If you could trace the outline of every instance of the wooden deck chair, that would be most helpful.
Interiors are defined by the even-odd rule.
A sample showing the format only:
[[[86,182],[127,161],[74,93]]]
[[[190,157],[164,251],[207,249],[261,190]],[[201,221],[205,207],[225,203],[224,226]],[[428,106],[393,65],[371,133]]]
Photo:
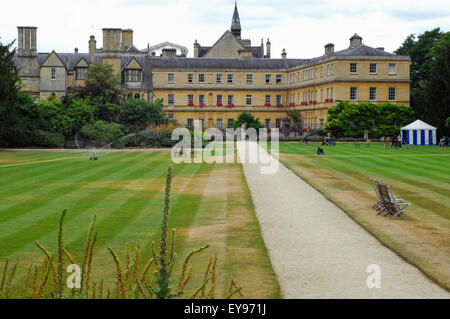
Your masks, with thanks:
[[[378,182],[379,189],[382,200],[382,204],[383,210],[377,214],[382,214],[383,218],[390,214],[390,219],[391,219],[399,215],[404,219],[407,219],[403,212],[406,208],[410,206],[410,203],[406,203],[401,199],[395,197],[390,189],[389,185],[385,184],[386,183]]]
[[[371,181],[374,189],[377,196],[378,200],[372,207],[373,209],[377,210],[381,209],[382,201],[382,199],[379,191],[378,182],[376,179],[372,178],[371,177]]]
[[[401,202],[394,196],[391,190],[389,185],[386,185],[387,187],[388,194],[390,198],[392,208],[393,208],[390,219],[391,219],[397,216],[401,216],[405,221],[406,219],[406,215],[402,212],[411,205],[411,203],[407,203],[402,200]]]

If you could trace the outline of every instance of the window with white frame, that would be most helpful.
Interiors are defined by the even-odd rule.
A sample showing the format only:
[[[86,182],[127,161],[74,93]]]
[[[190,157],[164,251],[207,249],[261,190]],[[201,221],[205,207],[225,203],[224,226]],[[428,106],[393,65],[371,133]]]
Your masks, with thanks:
[[[271,103],[271,95],[265,95],[265,103]]]
[[[356,74],[357,72],[357,63],[350,63],[350,73],[352,74]]]
[[[395,101],[396,99],[396,88],[392,87],[390,88],[389,89],[389,93],[388,91],[389,96],[387,97],[389,97],[389,101]]]
[[[140,99],[140,94],[138,93],[136,93],[134,97],[136,99]]]
[[[265,127],[266,129],[270,129],[271,127],[271,119],[265,119]]]
[[[396,74],[396,64],[394,63],[389,63],[389,74]]]
[[[204,105],[205,103],[205,95],[199,95],[199,105]]]
[[[189,103],[193,103],[194,101],[194,96],[191,94],[187,95],[188,104]]]
[[[281,127],[281,119],[276,119],[276,128],[280,129]]]
[[[168,94],[168,105],[174,105],[174,94]]]
[[[216,98],[216,102],[219,103],[223,103],[223,98],[222,94],[217,94]]]
[[[200,84],[204,84],[205,82],[205,74],[199,74],[198,77],[198,81]]]
[[[325,76],[324,75],[324,68],[325,67],[321,66],[321,77]]]
[[[194,122],[192,118],[188,118],[190,119],[187,119],[187,126],[189,127],[193,127],[194,126]]]
[[[187,74],[187,83],[194,83],[194,74]]]
[[[277,95],[276,97],[276,101],[277,105],[281,105],[282,103],[282,95]]]
[[[174,114],[172,113],[168,113],[168,118],[169,120],[173,120],[174,118]]]
[[[230,84],[234,83],[234,74],[228,74],[227,78],[227,82]]]
[[[216,83],[223,83],[223,75],[221,74],[216,74]]]
[[[174,83],[174,74],[173,73],[169,73],[168,76],[168,83]]]
[[[142,71],[138,69],[130,69],[126,71],[126,81],[129,82],[141,82],[141,77]]]
[[[233,104],[234,102],[234,96],[232,95],[228,95],[228,97],[227,101],[229,105]]]
[[[222,129],[223,127],[223,120],[220,118],[218,118],[217,121],[217,128]]]
[[[327,76],[330,76],[330,65],[327,65]]]
[[[330,98],[333,99],[334,98],[333,95],[333,88],[331,88],[330,93],[331,91],[330,96]]]
[[[247,74],[246,76],[246,80],[247,84],[253,84],[253,74]]]
[[[57,69],[53,68],[51,70],[51,78],[50,76],[51,80],[55,80],[56,78],[56,70]]]
[[[331,75],[334,75],[334,64],[335,63],[331,64]]]
[[[281,74],[277,74],[276,77],[276,84],[282,84],[282,75]]]
[[[375,87],[370,87],[369,92],[369,100],[372,101],[376,101],[377,99],[377,88]]]
[[[323,93],[323,89],[321,89],[320,92],[320,98],[322,102],[324,100]]]
[[[203,128],[204,128],[204,124],[205,120],[202,118],[200,118],[199,121],[200,127]]]
[[[356,101],[357,99],[357,88],[355,87],[351,87],[350,90],[350,100],[352,101]]]
[[[85,80],[87,76],[88,70],[88,68],[77,68],[76,71],[76,79],[79,80]]]
[[[247,106],[251,106],[252,104],[252,95],[246,95],[246,104]]]
[[[271,84],[272,82],[272,75],[270,74],[266,74],[265,77],[265,83],[267,84]]]
[[[234,122],[234,119],[230,118],[228,120],[228,127],[229,127],[233,126]]]
[[[377,64],[375,63],[370,63],[370,74],[377,74]]]

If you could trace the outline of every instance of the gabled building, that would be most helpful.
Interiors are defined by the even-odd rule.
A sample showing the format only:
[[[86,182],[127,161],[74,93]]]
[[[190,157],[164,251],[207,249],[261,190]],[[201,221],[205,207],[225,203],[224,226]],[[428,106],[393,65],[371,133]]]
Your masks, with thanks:
[[[241,112],[251,113],[269,128],[274,127],[287,129],[286,117],[289,110],[301,110],[304,128],[322,128],[326,120],[328,108],[335,106],[338,101],[409,104],[410,76],[410,58],[389,53],[380,47],[374,48],[364,44],[361,37],[355,33],[350,39],[349,47],[336,52],[332,43],[325,45],[323,56],[307,59],[288,58],[284,49],[279,58],[273,58],[270,53],[270,42],[266,43],[265,53],[263,45],[252,47],[250,41],[241,39],[241,22],[235,5],[231,26],[212,47],[201,47],[196,40],[194,47],[194,59],[182,54],[184,47],[166,43],[140,51],[133,45],[133,31],[128,29],[103,29],[103,48],[97,48],[95,36],[90,36],[88,53],[80,53],[77,49],[72,53],[38,53],[36,47],[36,27],[18,27],[18,50],[16,61],[26,91],[38,98],[46,98],[51,94],[61,97],[76,87],[83,86],[89,66],[95,62],[111,64],[121,79],[120,85],[126,95],[136,98],[150,100],[161,98],[169,118],[190,127],[197,118],[206,126],[225,127],[233,122]]]

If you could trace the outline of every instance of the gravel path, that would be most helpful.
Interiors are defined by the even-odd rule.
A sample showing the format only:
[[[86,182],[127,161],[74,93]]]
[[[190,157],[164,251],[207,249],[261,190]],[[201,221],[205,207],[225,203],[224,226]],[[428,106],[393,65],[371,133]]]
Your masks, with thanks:
[[[260,170],[262,163],[255,164],[243,164],[244,172],[255,206],[256,214],[262,230],[262,234],[281,287],[282,297],[288,298],[450,298],[450,294],[423,275],[418,269],[406,262],[384,246],[349,217],[339,208],[279,162],[279,170],[273,175],[263,175]],[[381,288],[368,288],[366,281],[370,275],[367,271],[367,267],[373,264],[379,265],[381,272]],[[261,147],[257,146],[262,153],[269,156]],[[242,147],[245,142],[240,142]],[[373,213],[369,208],[368,213]]]

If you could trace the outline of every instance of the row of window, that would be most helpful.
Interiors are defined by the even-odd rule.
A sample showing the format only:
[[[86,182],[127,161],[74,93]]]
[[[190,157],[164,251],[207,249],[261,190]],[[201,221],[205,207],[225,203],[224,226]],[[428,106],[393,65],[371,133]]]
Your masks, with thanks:
[[[351,87],[350,90],[350,100],[353,101],[357,101],[358,99],[358,88],[356,87]],[[370,87],[369,90],[369,100],[372,101],[376,101],[377,99],[377,88],[375,87]],[[391,101],[396,101],[396,89],[395,87],[391,87],[389,88],[388,89],[388,100]]]
[[[300,71],[296,73],[291,73],[287,79],[287,83],[290,84],[298,82],[301,82],[301,78],[304,81],[318,79],[319,75],[319,71],[317,67],[313,68],[311,68],[306,70]],[[320,67],[320,77],[322,78],[325,76],[333,76],[334,74],[334,64],[328,64],[328,65]]]
[[[221,94],[216,94],[216,105],[224,104],[224,96]],[[168,105],[175,106],[175,94],[168,94]],[[249,106],[253,105],[253,96],[247,93],[246,98],[246,105]],[[187,94],[187,104],[191,104],[195,103],[193,94]],[[198,101],[199,105],[205,105],[205,95],[201,94],[198,97]],[[227,104],[230,105],[234,104],[234,95],[230,94],[231,95],[227,95]],[[282,105],[283,101],[282,95],[276,95],[276,100],[275,100],[277,105]],[[272,104],[272,95],[265,95],[265,103]]]
[[[287,80],[288,84],[300,82],[300,74],[302,74],[304,81],[312,80],[318,78],[318,67],[290,74]],[[142,70],[138,69],[130,69],[126,71],[125,77],[127,82],[142,82]],[[334,75],[334,64],[330,64],[326,66],[326,72],[324,66],[321,66],[320,71],[320,76],[323,77],[325,73],[327,76]],[[85,80],[89,68],[76,68],[76,80]],[[358,63],[353,62],[349,64],[349,70],[350,74],[358,74]],[[369,68],[369,74],[378,74],[378,63],[370,63]],[[389,74],[396,74],[396,63],[389,63],[388,70]],[[227,84],[233,84],[235,80],[234,74],[227,74]],[[275,84],[282,84],[283,78],[282,74],[277,74],[275,78]],[[168,73],[168,83],[175,83],[175,73]],[[198,74],[198,84],[205,84],[205,74]],[[216,74],[216,84],[223,84],[223,74]],[[253,74],[246,74],[246,84],[253,84]],[[272,74],[265,74],[265,84],[272,84]],[[187,76],[187,83],[192,84],[194,83],[194,74],[190,73]],[[51,80],[56,80],[56,68],[51,68]]]
[[[235,74],[226,74],[226,81],[229,85],[235,83]],[[224,84],[224,74],[216,74],[216,84]],[[191,84],[195,83],[194,74],[188,72],[187,77],[187,83]],[[198,74],[198,83],[201,84],[207,83],[206,82],[205,74],[201,73],[202,74]],[[168,73],[168,83],[171,84],[175,83],[175,73]],[[253,78],[253,74],[246,74],[246,84],[253,84],[254,79]],[[283,77],[280,73],[275,76],[275,84],[282,84]],[[272,74],[265,74],[265,84],[272,84]]]
[[[268,130],[272,128],[272,120],[270,119],[265,119],[265,126]],[[219,118],[216,121],[216,127],[222,129],[223,129],[223,119]],[[190,127],[194,127],[194,119],[190,118],[191,119],[187,119],[187,126]],[[276,119],[275,123],[276,127],[277,128],[281,128],[282,120],[280,119]],[[234,123],[234,119],[229,118],[228,121],[228,127],[232,127]],[[201,127],[204,128],[205,124],[205,120],[201,118],[199,121]],[[214,126],[214,121],[211,117],[211,119],[209,119],[210,128]],[[174,117],[173,113],[169,113],[168,116],[169,119],[174,119]]]
[[[358,63],[352,62],[349,66],[349,70],[350,74],[358,74]],[[377,74],[378,72],[378,64],[376,63],[370,63],[369,68],[369,73],[372,74]],[[388,70],[388,74],[396,74],[396,63],[389,63]]]

